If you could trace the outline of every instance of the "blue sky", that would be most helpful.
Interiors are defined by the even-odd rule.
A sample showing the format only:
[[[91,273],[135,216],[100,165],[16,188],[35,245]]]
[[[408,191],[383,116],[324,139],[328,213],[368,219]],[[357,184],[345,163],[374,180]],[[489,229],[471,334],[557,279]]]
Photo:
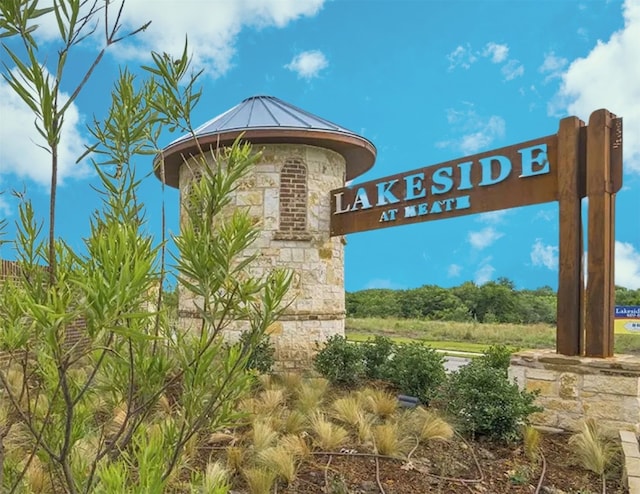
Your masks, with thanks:
[[[84,125],[94,116],[103,117],[119,64],[134,70],[148,59],[148,50],[176,52],[188,33],[195,67],[204,69],[204,94],[193,121],[198,125],[257,93],[273,95],[363,135],[374,143],[379,153],[374,168],[356,180],[365,181],[556,133],[560,119],[571,114],[587,120],[592,111],[604,107],[624,118],[624,186],[617,198],[616,245],[616,284],[640,289],[640,0],[613,1],[403,0],[227,0],[209,1],[129,0],[125,6],[125,21],[130,27],[153,21],[147,32],[110,50],[82,96],[73,105],[63,138],[58,234],[79,249],[88,230],[89,216],[99,201],[90,186],[97,181],[87,164],[73,164],[88,138]],[[520,289],[557,284],[558,206],[554,203],[349,235],[345,258],[346,290],[370,288],[407,288],[430,284],[452,286],[470,280],[481,283],[503,276],[512,279]],[[39,148],[32,117],[1,81],[0,86],[0,190],[26,190],[43,219],[47,215],[48,158]],[[159,233],[161,192],[158,180],[150,176],[143,184],[142,196],[147,204],[150,231]],[[94,39],[73,62],[73,69],[63,87],[70,92],[100,40]],[[169,230],[178,232],[178,193],[170,190],[166,195]],[[55,44],[49,41],[56,25],[43,19],[38,36],[45,52],[55,53]],[[0,216],[16,219],[16,200],[7,193],[0,195]],[[150,172],[151,159],[135,163],[140,174]],[[4,246],[0,256],[12,258],[11,248]],[[166,144],[178,136],[166,135]],[[12,66],[4,52],[1,60]]]

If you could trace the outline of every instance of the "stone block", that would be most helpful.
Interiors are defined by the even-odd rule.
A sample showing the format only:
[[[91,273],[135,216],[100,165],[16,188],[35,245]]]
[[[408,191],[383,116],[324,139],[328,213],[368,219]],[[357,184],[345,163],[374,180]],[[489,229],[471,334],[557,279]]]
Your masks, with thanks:
[[[637,441],[634,443],[622,442],[622,447],[625,458],[640,458],[640,453]],[[623,432],[629,432],[628,430]]]
[[[550,371],[545,369],[529,368],[526,371],[526,375],[527,379],[537,380],[552,381],[556,381],[558,377],[558,373],[555,371]]]
[[[583,412],[583,405],[579,401],[573,400],[568,400],[557,398],[551,397],[546,398],[539,398],[538,401],[541,406],[548,410],[564,413],[568,413],[577,415],[581,415]]]
[[[574,399],[578,398],[580,389],[582,384],[582,376],[571,373],[563,373],[559,375],[558,384],[558,394],[560,398],[567,399]]]
[[[630,458],[626,457],[625,460],[625,468],[628,478],[636,477],[640,478],[640,458]]]
[[[540,396],[557,396],[556,384],[555,381],[541,380],[531,379],[527,379],[525,385],[525,389],[528,391],[539,391]]]
[[[265,332],[269,335],[271,336],[275,336],[280,335],[283,333],[283,323],[279,321],[277,321],[268,326]]]
[[[508,376],[511,381],[517,383],[520,389],[524,389],[526,379],[525,376],[525,368],[521,366],[514,365],[510,365],[508,372]]]
[[[531,423],[536,426],[551,427],[557,427],[559,418],[557,413],[553,411],[547,410],[543,410],[545,411],[535,413],[530,416]]]
[[[260,206],[263,202],[263,192],[260,190],[247,190],[245,191],[239,191],[236,196],[237,204],[239,206]]]
[[[629,490],[629,494],[640,494],[640,477],[629,477],[627,481],[627,486]]]
[[[619,435],[621,442],[627,442],[635,444],[637,447],[638,443],[638,438],[635,433],[628,431],[621,431],[620,430]]]
[[[584,405],[585,416],[597,419],[606,419],[623,421],[627,421],[637,424],[640,410],[640,404],[638,398],[626,397],[619,397],[619,399],[612,399],[613,395],[599,395],[589,400],[585,400]]]
[[[581,415],[567,414],[558,414],[558,420],[557,425],[561,430],[566,431],[575,432],[579,431],[583,423],[584,419]]]
[[[598,375],[585,375],[583,378],[583,385],[582,389],[586,391],[592,391],[598,393],[602,393],[631,396],[638,396],[639,386],[639,377],[629,377]]]

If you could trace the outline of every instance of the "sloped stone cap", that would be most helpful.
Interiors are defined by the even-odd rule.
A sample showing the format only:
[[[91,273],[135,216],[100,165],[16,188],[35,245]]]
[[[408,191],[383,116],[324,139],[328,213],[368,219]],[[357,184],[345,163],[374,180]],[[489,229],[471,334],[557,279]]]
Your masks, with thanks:
[[[342,155],[346,161],[346,181],[351,180],[363,174],[373,166],[376,156],[376,148],[370,141],[351,131],[271,96],[256,96],[246,99],[234,107],[202,125],[195,130],[195,138],[190,135],[183,136],[169,144],[163,151],[165,162],[165,184],[178,188],[180,166],[197,152],[196,138],[203,149],[217,148],[231,145],[240,135],[245,140],[253,144],[306,144],[333,150]],[[162,175],[158,155],[154,161],[154,173],[162,181]]]

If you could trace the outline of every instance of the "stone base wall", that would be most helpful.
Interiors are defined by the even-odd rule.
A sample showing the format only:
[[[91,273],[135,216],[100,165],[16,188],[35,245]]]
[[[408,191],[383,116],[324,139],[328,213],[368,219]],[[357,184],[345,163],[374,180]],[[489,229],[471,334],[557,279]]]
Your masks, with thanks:
[[[313,358],[318,350],[318,345],[322,346],[329,338],[337,334],[344,337],[344,318],[333,318],[330,314],[323,318],[322,315],[290,315],[285,315],[278,321],[272,324],[267,330],[275,350],[275,361],[274,371],[278,372],[285,371],[305,371],[313,368]],[[234,342],[238,340],[242,331],[248,329],[238,322],[236,328],[226,330],[224,335],[227,341]],[[201,323],[200,319],[180,317],[180,326],[185,330],[197,330]]]
[[[510,378],[515,380],[521,388],[529,390],[540,390],[537,402],[545,410],[531,416],[533,425],[564,431],[577,431],[584,419],[593,418],[602,426],[616,435],[618,430],[640,431],[640,358],[627,355],[618,355],[607,359],[563,356],[549,350],[519,352],[512,356],[509,372]]]
[[[279,322],[274,324],[271,331],[279,369],[308,369],[318,341],[322,342],[334,334],[344,334],[345,303],[344,280],[344,238],[330,236],[331,201],[330,191],[343,186],[346,173],[346,163],[343,156],[332,150],[301,144],[266,144],[255,147],[262,152],[260,159],[237,186],[228,211],[235,208],[246,211],[259,227],[259,236],[243,255],[255,257],[247,269],[252,276],[263,277],[276,268],[285,268],[293,272],[292,283],[283,303],[287,308]],[[180,168],[181,224],[187,221],[185,202],[192,182],[202,175],[201,164],[193,161]],[[187,330],[191,325],[188,318],[197,312],[198,300],[186,290],[180,289],[179,294],[179,313],[182,325]],[[227,335],[231,341],[238,337],[243,325],[239,324]]]

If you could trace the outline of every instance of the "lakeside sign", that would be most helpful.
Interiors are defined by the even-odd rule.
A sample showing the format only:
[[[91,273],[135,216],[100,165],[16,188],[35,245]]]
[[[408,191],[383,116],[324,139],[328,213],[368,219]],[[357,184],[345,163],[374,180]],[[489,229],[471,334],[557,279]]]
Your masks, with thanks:
[[[631,333],[640,334],[640,306],[615,306],[615,333]]]
[[[330,235],[335,236],[383,228],[555,201],[559,201],[559,274],[556,348],[559,354],[595,357],[613,356],[614,312],[614,241],[615,195],[622,187],[622,120],[604,109],[591,113],[588,125],[576,117],[568,117],[560,121],[558,133],[518,144],[449,161],[330,191],[331,210]],[[582,209],[581,199],[589,199],[587,215],[587,285],[585,290],[585,278]]]
[[[552,135],[531,141],[443,163],[332,191],[331,218],[331,235],[339,235],[385,227],[452,217],[556,200],[558,192],[556,175],[557,135]]]

